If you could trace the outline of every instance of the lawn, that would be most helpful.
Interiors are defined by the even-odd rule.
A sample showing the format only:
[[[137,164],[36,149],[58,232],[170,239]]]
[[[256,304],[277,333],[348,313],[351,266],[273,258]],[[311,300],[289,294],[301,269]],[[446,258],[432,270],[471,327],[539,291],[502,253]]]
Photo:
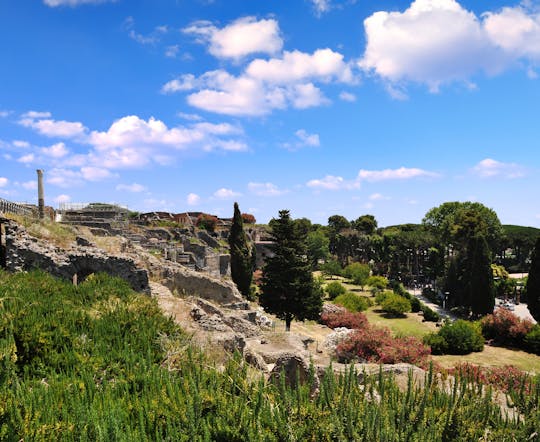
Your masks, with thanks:
[[[485,366],[499,366],[512,365],[520,369],[537,374],[540,374],[540,356],[539,356],[519,350],[515,350],[501,347],[495,347],[486,345],[483,351],[466,355],[454,355],[432,356],[433,360],[445,367],[452,367],[460,363],[467,362],[478,365]]]
[[[365,313],[368,319],[369,323],[380,326],[384,326],[390,328],[395,335],[410,336],[421,338],[426,334],[437,330],[435,324],[430,322],[422,322],[422,316],[417,313],[407,313],[406,317],[400,318],[388,318],[381,312],[379,312],[379,306],[372,306]]]

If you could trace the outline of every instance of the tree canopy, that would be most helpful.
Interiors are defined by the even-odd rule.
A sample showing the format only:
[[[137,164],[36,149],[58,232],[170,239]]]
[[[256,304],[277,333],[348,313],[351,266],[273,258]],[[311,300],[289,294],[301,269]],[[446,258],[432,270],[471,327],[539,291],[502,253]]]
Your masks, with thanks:
[[[321,288],[315,284],[307,257],[306,234],[305,230],[292,220],[288,210],[281,210],[278,218],[272,219],[269,224],[271,229],[271,235],[274,243],[271,247],[275,256],[267,258],[263,271],[262,289],[259,300],[265,311],[274,314],[279,318],[285,321],[287,331],[289,331],[292,320],[318,319],[322,308],[322,298],[323,294]]]
[[[535,319],[536,321],[540,322],[540,237],[537,238],[531,259],[531,264],[527,281],[527,296],[528,308],[531,314]]]

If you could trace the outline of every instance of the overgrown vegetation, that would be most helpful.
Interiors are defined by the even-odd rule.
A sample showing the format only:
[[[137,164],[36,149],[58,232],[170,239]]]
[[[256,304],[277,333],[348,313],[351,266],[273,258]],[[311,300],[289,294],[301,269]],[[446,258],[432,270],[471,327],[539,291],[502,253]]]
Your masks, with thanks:
[[[124,282],[99,275],[76,287],[40,273],[9,275],[0,271],[0,439],[11,441],[136,441],[159,440],[190,441],[253,441],[416,440],[429,441],[452,440],[527,440],[539,427],[540,382],[527,378],[517,387],[510,386],[509,394],[523,418],[519,421],[503,415],[488,391],[482,395],[480,383],[457,375],[454,390],[446,392],[436,387],[430,371],[422,388],[414,386],[411,376],[408,386],[400,389],[392,377],[364,375],[361,384],[353,369],[338,377],[328,371],[322,380],[318,394],[312,395],[312,378],[303,386],[292,389],[283,384],[274,385],[248,375],[247,365],[232,357],[222,370],[215,369],[203,355],[191,347],[188,338],[171,320],[164,317],[152,299],[132,292]]]

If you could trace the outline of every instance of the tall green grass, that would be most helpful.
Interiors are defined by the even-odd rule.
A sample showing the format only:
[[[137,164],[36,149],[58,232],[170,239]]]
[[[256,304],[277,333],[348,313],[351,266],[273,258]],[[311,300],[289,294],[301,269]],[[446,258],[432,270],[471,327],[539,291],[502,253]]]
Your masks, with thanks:
[[[411,377],[407,388],[400,389],[391,377],[366,375],[360,383],[353,369],[338,377],[329,370],[323,378],[318,393],[314,395],[310,383],[296,389],[267,383],[263,378],[253,381],[241,359],[235,355],[222,370],[212,366],[176,324],[163,316],[153,299],[132,292],[123,281],[99,275],[76,287],[38,272],[12,275],[0,272],[0,440],[15,441],[210,441],[390,441],[491,440],[496,441],[525,440],[538,429],[540,389],[538,380],[510,392],[510,399],[524,417],[519,421],[502,415],[499,407],[492,402],[489,392],[481,395],[482,386],[459,377],[452,392],[436,389],[431,372],[423,388],[414,387]]]

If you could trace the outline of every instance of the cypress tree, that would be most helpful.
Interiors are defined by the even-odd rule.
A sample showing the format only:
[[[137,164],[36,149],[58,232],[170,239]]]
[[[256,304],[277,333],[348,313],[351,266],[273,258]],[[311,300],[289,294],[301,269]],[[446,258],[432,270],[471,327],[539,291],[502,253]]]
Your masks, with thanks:
[[[529,311],[536,321],[540,322],[540,236],[536,242],[531,257],[531,265],[529,271],[527,282],[527,302]]]
[[[231,276],[233,281],[241,293],[246,298],[250,296],[250,288],[253,274],[251,252],[243,226],[243,220],[237,203],[235,201],[233,219],[229,236],[229,241],[231,261]]]
[[[274,244],[271,249],[275,256],[267,258],[263,271],[262,291],[259,300],[265,311],[274,314],[279,318],[285,321],[286,331],[290,331],[290,324],[293,319],[302,321],[306,319],[318,319],[322,308],[322,290],[315,285],[307,256],[306,233],[303,229],[299,229],[295,222],[291,219],[288,210],[281,210],[278,218],[270,221]]]
[[[468,264],[466,272],[464,276],[466,279],[466,289],[467,296],[471,310],[474,315],[484,315],[493,313],[495,302],[495,294],[489,247],[485,237],[478,235],[474,235],[469,241],[467,248],[468,260]]]

